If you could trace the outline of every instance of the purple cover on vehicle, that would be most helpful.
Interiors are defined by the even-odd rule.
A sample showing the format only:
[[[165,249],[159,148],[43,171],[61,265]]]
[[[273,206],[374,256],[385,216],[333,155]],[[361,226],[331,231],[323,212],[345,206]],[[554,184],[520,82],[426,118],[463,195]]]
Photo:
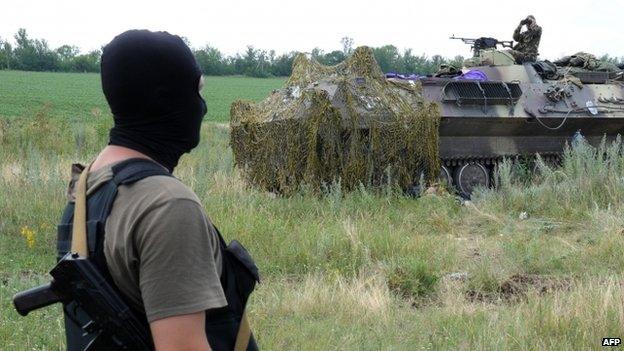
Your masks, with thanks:
[[[459,76],[452,78],[455,80],[469,80],[486,81],[488,80],[487,75],[483,72],[479,70],[471,70]]]
[[[487,81],[488,79],[487,75],[483,72],[479,70],[471,70],[458,76],[451,79],[458,80],[470,80],[483,81]],[[394,72],[390,72],[385,74],[385,78],[392,78],[406,80],[419,80],[427,77],[412,73],[407,75]]]
[[[386,79],[387,78],[393,78],[405,80],[418,80],[424,78],[426,77],[416,74],[412,74],[414,73],[407,75],[401,74],[394,72],[390,72],[385,74]]]

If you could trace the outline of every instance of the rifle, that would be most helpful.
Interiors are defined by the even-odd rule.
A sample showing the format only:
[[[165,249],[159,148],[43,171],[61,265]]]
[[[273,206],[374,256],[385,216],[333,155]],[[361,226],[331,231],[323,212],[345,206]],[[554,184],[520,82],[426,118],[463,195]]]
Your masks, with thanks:
[[[513,41],[500,41],[497,39],[490,37],[470,38],[456,37],[453,35],[449,39],[462,40],[466,44],[471,45],[471,49],[473,52],[473,56],[478,56],[481,50],[488,49],[495,49],[499,44],[504,48],[513,48]]]
[[[74,301],[92,319],[82,327],[86,333],[95,333],[95,337],[85,349],[89,351],[112,350],[152,350],[151,336],[146,327],[110,285],[92,262],[74,253],[67,253],[49,273],[54,278],[50,283],[21,292],[15,295],[13,299],[14,306],[20,315],[25,316],[32,311],[59,302],[67,302]]]

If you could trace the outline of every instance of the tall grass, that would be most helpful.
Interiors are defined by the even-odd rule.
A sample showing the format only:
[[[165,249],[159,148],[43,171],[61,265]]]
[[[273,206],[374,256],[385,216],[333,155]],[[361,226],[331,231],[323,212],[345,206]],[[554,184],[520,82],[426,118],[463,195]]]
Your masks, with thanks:
[[[373,192],[363,189],[346,194],[335,190],[321,197],[302,193],[283,198],[247,187],[233,166],[227,126],[205,123],[199,148],[183,158],[175,174],[196,191],[212,220],[228,238],[237,238],[246,245],[259,263],[264,280],[250,302],[251,321],[261,347],[270,350],[325,350],[329,349],[400,350],[429,349],[468,350],[540,350],[599,349],[601,336],[623,336],[624,303],[624,159],[621,142],[595,149],[585,144],[567,151],[561,168],[551,169],[542,164],[540,178],[528,181],[515,175],[521,173],[509,162],[499,167],[499,187],[495,190],[482,189],[465,205],[449,194],[426,195],[418,199],[406,197],[395,191]],[[105,119],[89,122],[61,121],[42,113],[30,119],[0,120],[0,350],[55,350],[64,349],[59,308],[45,309],[23,319],[14,312],[9,299],[17,291],[45,282],[54,260],[55,226],[65,201],[64,192],[72,162],[87,162],[106,142],[106,131],[110,122]]]
[[[530,212],[562,217],[570,217],[587,216],[597,209],[607,209],[622,203],[624,194],[624,159],[622,155],[623,147],[621,139],[617,138],[615,142],[609,145],[604,140],[599,147],[595,148],[584,142],[580,142],[572,148],[566,148],[561,167],[547,166],[540,158],[537,164],[540,176],[528,188],[514,176],[515,171],[510,162],[504,163],[499,169],[499,193],[486,195],[488,203]]]

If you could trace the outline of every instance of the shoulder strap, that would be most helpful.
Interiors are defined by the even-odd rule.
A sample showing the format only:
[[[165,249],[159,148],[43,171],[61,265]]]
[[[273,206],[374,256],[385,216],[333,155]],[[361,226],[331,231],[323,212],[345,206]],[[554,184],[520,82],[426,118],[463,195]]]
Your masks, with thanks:
[[[172,176],[171,173],[162,166],[148,159],[137,158],[133,158],[121,162],[112,167],[113,175],[113,181],[118,185],[123,185],[132,183],[147,177],[159,175],[166,176]]]
[[[87,235],[86,216],[87,209],[86,208],[86,197],[88,173],[91,165],[88,165],[82,172],[76,185],[76,197],[74,211],[72,231],[71,252],[76,253],[84,258],[88,257]]]
[[[76,185],[76,199],[74,209],[72,232],[71,252],[77,253],[82,257],[88,257],[87,232],[87,195],[86,197],[88,175],[91,165],[88,165],[83,171],[80,176]],[[159,175],[168,176],[173,176],[165,168],[150,160],[139,158],[133,158],[121,162],[112,167],[113,175],[112,181],[118,186],[132,183],[147,177]]]

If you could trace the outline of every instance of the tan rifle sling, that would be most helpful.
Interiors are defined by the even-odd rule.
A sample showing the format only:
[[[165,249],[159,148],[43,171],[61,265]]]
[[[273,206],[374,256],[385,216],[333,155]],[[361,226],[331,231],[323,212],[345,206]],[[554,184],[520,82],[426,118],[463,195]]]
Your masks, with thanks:
[[[251,331],[249,323],[247,317],[246,311],[243,311],[243,313],[239,327],[236,340],[235,345],[234,351],[246,351],[251,337]]]
[[[92,165],[88,165],[83,171],[80,176],[75,187],[75,200],[72,233],[71,252],[78,253],[80,257],[87,258],[89,253],[87,243],[87,227],[86,223],[87,207],[87,181],[89,170]]]

